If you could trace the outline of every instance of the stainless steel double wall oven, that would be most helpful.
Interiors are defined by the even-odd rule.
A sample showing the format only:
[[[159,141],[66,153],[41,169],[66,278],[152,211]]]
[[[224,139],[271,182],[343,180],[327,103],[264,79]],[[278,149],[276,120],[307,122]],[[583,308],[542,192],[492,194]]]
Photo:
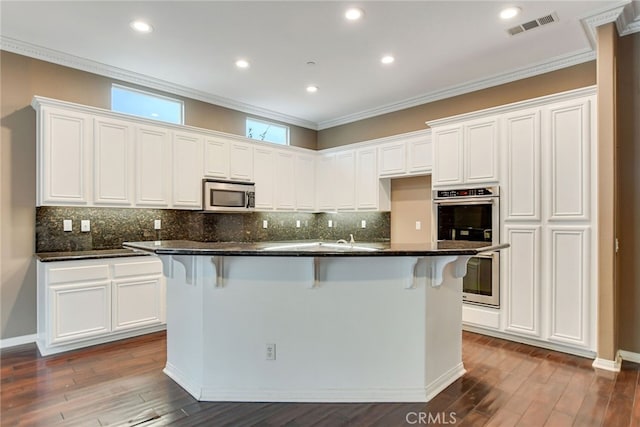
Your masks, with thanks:
[[[499,243],[499,187],[466,188],[439,190],[433,190],[434,214],[436,222],[437,241],[454,240],[476,242],[484,242],[488,245]],[[499,287],[499,252],[473,256],[469,261],[467,267],[467,274],[463,280],[463,298],[464,302],[498,307],[500,302]]]

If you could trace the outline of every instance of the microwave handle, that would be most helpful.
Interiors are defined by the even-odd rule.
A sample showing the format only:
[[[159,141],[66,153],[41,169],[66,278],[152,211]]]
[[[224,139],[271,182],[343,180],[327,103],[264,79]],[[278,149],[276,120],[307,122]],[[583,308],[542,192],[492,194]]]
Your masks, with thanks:
[[[245,208],[251,208],[255,207],[255,193],[248,191],[245,192],[246,204]]]

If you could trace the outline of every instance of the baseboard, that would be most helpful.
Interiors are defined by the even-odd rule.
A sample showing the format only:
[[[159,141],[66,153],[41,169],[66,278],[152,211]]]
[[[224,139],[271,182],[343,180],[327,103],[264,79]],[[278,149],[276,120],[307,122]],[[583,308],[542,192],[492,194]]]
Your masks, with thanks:
[[[636,363],[640,363],[640,355],[639,353],[629,352],[631,351],[620,350],[619,353],[622,359],[628,361]]]
[[[461,362],[448,371],[444,373],[438,378],[427,385],[425,389],[427,402],[429,401],[466,373],[463,363]]]
[[[36,342],[37,334],[26,335],[22,336],[9,338],[0,340],[0,349],[4,349],[17,346],[34,343]]]
[[[620,372],[622,359],[619,353],[615,360],[611,360],[599,358],[595,359],[592,365],[594,368],[599,369],[605,370],[613,372]]]

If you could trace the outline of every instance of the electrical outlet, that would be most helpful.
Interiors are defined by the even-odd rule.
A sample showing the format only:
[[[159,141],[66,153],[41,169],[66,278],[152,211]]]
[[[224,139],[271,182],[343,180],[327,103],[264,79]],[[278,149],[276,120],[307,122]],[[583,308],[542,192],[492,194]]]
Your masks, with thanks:
[[[66,232],[71,232],[72,230],[72,220],[63,220],[63,230]]]
[[[301,222],[300,220],[296,220],[296,228],[300,228],[301,226]]]
[[[262,227],[263,229],[267,229],[268,227],[268,222],[267,220],[263,220],[262,223]]]
[[[366,220],[361,220],[361,228],[365,229],[366,227]]]
[[[276,344],[274,343],[270,343],[266,344],[266,360],[276,360]]]
[[[333,227],[333,220],[328,220],[328,227],[331,228]]]
[[[415,224],[415,229],[417,230],[421,230],[421,221],[416,221]]]
[[[90,230],[90,220],[81,220],[81,232],[89,232]]]
[[[161,221],[160,219],[156,219],[155,221],[154,219],[154,229],[156,230],[160,230],[161,228]]]

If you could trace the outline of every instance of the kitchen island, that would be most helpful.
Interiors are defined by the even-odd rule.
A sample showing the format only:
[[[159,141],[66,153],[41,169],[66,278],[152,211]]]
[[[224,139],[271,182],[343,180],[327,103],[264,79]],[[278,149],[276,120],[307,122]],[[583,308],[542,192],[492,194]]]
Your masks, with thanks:
[[[188,241],[126,242],[125,247],[154,253],[161,258],[167,282],[167,363],[164,372],[199,400],[218,401],[426,402],[465,373],[461,356],[462,279],[468,258],[479,253],[503,249],[509,245],[481,247],[442,242],[433,245],[341,244],[325,242],[241,243],[205,243]]]

